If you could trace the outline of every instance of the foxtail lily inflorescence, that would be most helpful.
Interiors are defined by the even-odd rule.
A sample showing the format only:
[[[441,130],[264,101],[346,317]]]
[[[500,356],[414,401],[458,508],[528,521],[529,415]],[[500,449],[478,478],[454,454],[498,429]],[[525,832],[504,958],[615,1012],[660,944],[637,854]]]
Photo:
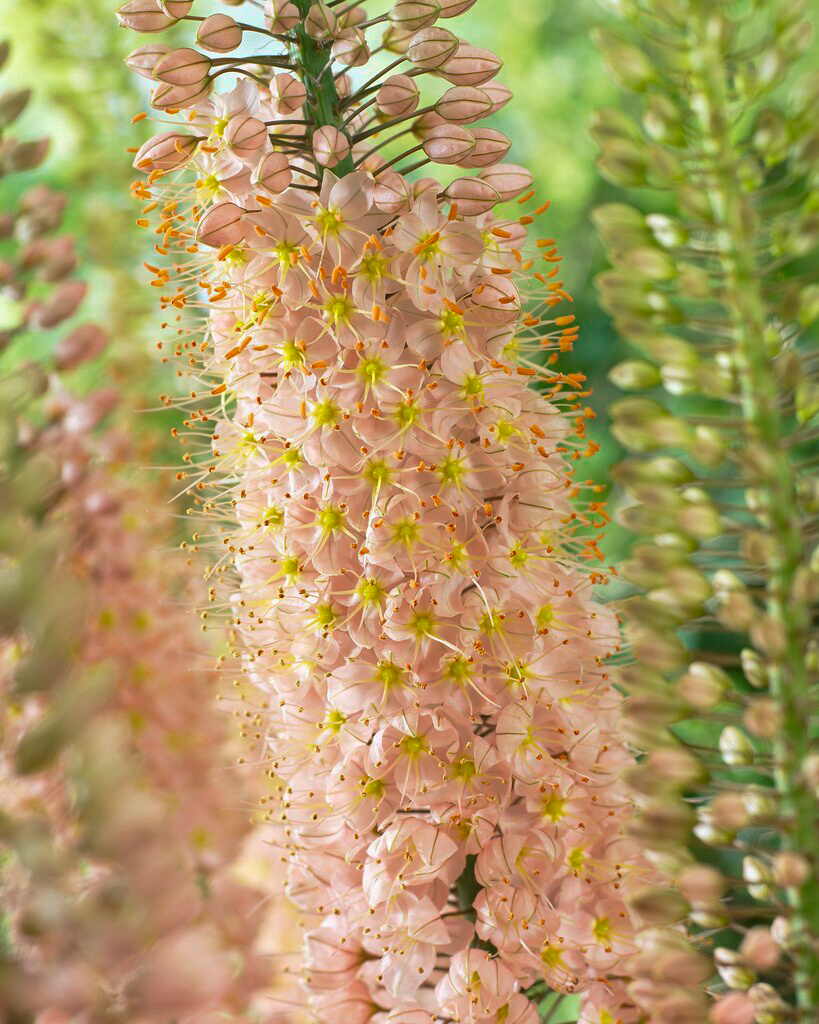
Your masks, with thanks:
[[[622,672],[634,735],[650,753],[631,777],[643,807],[634,835],[650,850],[674,887],[658,889],[642,908],[657,927],[643,934],[632,992],[654,1022],[737,1024],[814,1023],[819,1017],[819,749],[816,618],[819,577],[817,558],[816,416],[819,409],[815,327],[819,306],[815,272],[818,78],[813,73],[788,84],[788,73],[812,37],[804,2],[717,4],[711,0],[637,0],[620,4],[624,26],[599,34],[605,60],[620,83],[643,94],[642,121],[613,110],[601,112],[596,123],[603,173],[619,186],[656,189],[649,214],[620,203],[598,209],[597,221],[615,267],[600,278],[601,292],[623,335],[642,352],[613,370],[614,381],[637,394],[615,403],[614,433],[633,454],[618,470],[631,500],[622,517],[640,539],[622,573],[642,592],[627,603],[635,663]]]
[[[130,65],[154,81],[153,107],[180,115],[136,153],[135,166],[147,174],[134,191],[158,217],[158,259],[149,265],[168,315],[170,346],[195,384],[186,400],[189,427],[212,432],[212,452],[188,455],[192,467],[179,476],[224,530],[214,579],[230,583],[229,616],[248,700],[247,733],[259,741],[276,790],[268,805],[270,834],[287,866],[289,894],[308,919],[301,972],[313,1020],[357,1024],[429,1024],[433,1021],[536,1024],[541,1004],[552,1015],[564,994],[583,993],[583,1022],[636,1020],[620,979],[635,940],[629,901],[645,884],[633,843],[624,834],[632,812],[618,773],[632,761],[620,734],[620,699],[610,680],[606,660],[619,649],[618,623],[593,592],[606,577],[597,543],[605,517],[596,489],[575,478],[576,464],[596,447],[587,439],[583,379],[553,367],[578,336],[574,316],[556,309],[567,300],[554,239],[527,242],[528,229],[543,213],[525,168],[503,162],[511,144],[498,130],[478,124],[510,100],[493,53],[466,44],[449,27],[475,0],[400,0],[390,6],[271,0],[259,25],[219,13],[195,19],[199,49],[152,42],[131,54]],[[131,0],[119,11],[122,24],[147,33],[193,17],[190,3]],[[448,182],[417,175],[430,161],[476,172]],[[219,92],[216,80],[229,71],[239,83]],[[188,311],[199,303],[210,312],[206,326]]]

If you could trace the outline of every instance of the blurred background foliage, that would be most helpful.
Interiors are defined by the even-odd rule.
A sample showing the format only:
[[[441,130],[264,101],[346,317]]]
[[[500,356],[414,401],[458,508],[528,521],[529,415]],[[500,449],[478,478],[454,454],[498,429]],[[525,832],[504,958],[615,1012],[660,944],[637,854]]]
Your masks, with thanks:
[[[141,266],[149,251],[148,238],[135,227],[136,208],[127,191],[132,173],[126,147],[139,144],[148,132],[145,123],[133,126],[130,118],[146,104],[143,82],[124,68],[123,58],[138,41],[115,23],[114,0],[0,0],[0,22],[13,45],[12,63],[4,78],[16,87],[34,86],[36,94],[19,126],[20,135],[34,136],[46,125],[53,140],[50,156],[35,176],[74,195],[67,227],[75,232],[91,291],[88,308],[120,338],[133,354],[134,383],[148,405],[170,380],[170,372],[135,355],[150,350],[158,315]],[[595,392],[591,402],[599,417],[591,432],[602,447],[600,455],[582,465],[581,475],[608,484],[608,467],[619,457],[617,447],[607,435],[604,410],[616,393],[605,374],[625,353],[596,297],[593,278],[606,265],[602,248],[589,218],[592,208],[615,197],[616,190],[603,181],[595,169],[596,146],[588,132],[594,109],[618,103],[618,89],[605,69],[591,37],[593,27],[607,19],[606,7],[596,0],[481,0],[461,21],[461,32],[472,43],[494,49],[505,63],[501,79],[513,89],[516,98],[494,121],[514,142],[511,158],[532,168],[541,198],[554,201],[542,228],[559,239],[564,260],[563,271],[582,330],[575,353],[564,358],[564,368],[586,373]],[[604,550],[610,562],[622,555],[623,533],[611,528]],[[146,414],[147,422],[167,438],[168,414]]]

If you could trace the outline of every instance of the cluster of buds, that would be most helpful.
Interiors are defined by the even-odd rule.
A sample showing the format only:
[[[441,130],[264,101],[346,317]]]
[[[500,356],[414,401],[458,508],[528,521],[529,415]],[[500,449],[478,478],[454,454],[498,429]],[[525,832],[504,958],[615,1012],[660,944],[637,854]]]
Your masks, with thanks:
[[[529,244],[526,230],[549,206],[537,206],[527,170],[502,162],[510,143],[497,130],[472,126],[507,102],[510,93],[494,81],[498,59],[461,41],[443,22],[473,5],[467,0],[401,0],[377,17],[360,6],[272,0],[261,28],[216,13],[196,22],[201,49],[225,53],[252,32],[262,34],[264,52],[229,59],[153,43],[132,53],[130,64],[155,82],[154,107],[182,109],[182,119],[141,146],[134,165],[148,175],[134,187],[147,212],[159,209],[156,277],[175,353],[196,385],[184,399],[192,431],[212,422],[212,450],[188,455],[187,486],[221,531],[214,600],[225,594],[244,678],[257,695],[247,732],[263,741],[277,793],[269,805],[270,832],[288,868],[288,893],[308,920],[301,971],[313,1020],[357,1024],[429,1024],[433,1021],[534,1024],[545,995],[583,993],[583,1022],[635,1020],[620,979],[635,942],[629,899],[644,887],[636,846],[623,834],[632,812],[618,773],[632,761],[620,734],[620,701],[606,666],[619,644],[616,616],[595,598],[604,513],[592,487],[574,477],[577,462],[596,447],[586,439],[583,379],[552,368],[578,335],[573,315],[554,311],[566,295],[553,238]],[[119,11],[124,25],[151,32],[185,15],[191,4],[132,0]],[[478,170],[449,184],[412,174],[430,161]],[[240,77],[232,91],[216,92],[213,79],[227,69]],[[420,101],[420,78],[445,86],[441,97]],[[209,319],[204,334],[198,312],[204,293]],[[202,496],[211,473],[220,483]]]
[[[73,318],[85,287],[71,274],[77,262],[71,237],[52,234],[61,222],[64,198],[39,185],[22,194],[15,209],[3,214],[0,273],[10,315],[4,336],[6,373],[0,392],[0,832],[3,942],[0,951],[0,1014],[3,1020],[54,1024],[178,1020],[209,1024],[255,1012],[254,1020],[284,1024],[264,997],[271,975],[269,960],[258,951],[260,893],[233,875],[251,829],[244,805],[252,794],[243,776],[225,768],[233,758],[225,716],[216,710],[207,650],[183,599],[187,567],[170,564],[158,545],[172,540],[160,519],[163,496],[130,486],[119,469],[133,454],[133,442],[110,421],[120,395],[111,387],[78,395],[71,377],[97,375],[109,340],[102,328]],[[53,353],[37,365],[23,361],[31,349]],[[0,110],[23,109],[14,96],[0,100]]]
[[[596,124],[603,173],[614,183],[631,188],[647,185],[665,192],[663,215],[616,203],[597,210],[596,218],[615,267],[600,277],[602,296],[623,334],[642,354],[615,367],[613,381],[634,393],[613,406],[614,434],[633,455],[616,471],[630,499],[621,516],[639,540],[621,573],[638,590],[625,607],[635,662],[621,673],[633,737],[649,754],[629,775],[642,812],[631,834],[649,850],[670,884],[651,893],[640,908],[654,927],[643,935],[631,993],[656,1024],[773,1024],[816,1021],[819,1011],[819,902],[815,871],[819,846],[819,757],[816,617],[819,583],[815,438],[819,396],[814,332],[819,303],[804,273],[819,241],[811,200],[819,138],[815,124],[816,77],[801,81],[788,97],[781,87],[790,67],[811,36],[804,3],[756,4],[740,10],[705,0],[639,0],[624,6],[624,27],[598,37],[612,75],[645,95],[642,123],[616,111],[601,111]]]

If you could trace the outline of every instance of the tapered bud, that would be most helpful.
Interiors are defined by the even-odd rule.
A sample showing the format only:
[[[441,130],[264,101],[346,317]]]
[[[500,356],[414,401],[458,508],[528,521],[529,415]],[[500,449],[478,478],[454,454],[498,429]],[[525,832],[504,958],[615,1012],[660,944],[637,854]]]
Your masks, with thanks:
[[[686,841],[695,819],[694,813],[688,805],[678,800],[670,800],[666,798],[659,798],[643,807],[639,818],[629,825],[628,833],[636,839],[642,840],[653,849],[664,849],[676,846]]]
[[[485,83],[482,89],[490,98],[492,105],[490,110],[490,114],[494,114],[504,107],[511,99],[513,94],[508,87],[500,83],[493,81]]]
[[[414,36],[407,50],[407,55],[410,61],[417,66],[429,70],[439,68],[452,58],[460,46],[458,37],[448,30],[437,26],[422,29]]]
[[[92,324],[86,324],[77,327],[57,344],[54,357],[57,369],[63,371],[71,370],[80,365],[96,358],[105,348],[108,342],[108,337],[102,329]]]
[[[284,191],[288,188],[292,181],[292,170],[287,156],[280,152],[273,152],[266,155],[258,166],[254,174],[254,182],[272,194],[277,195]]]
[[[351,149],[350,142],[346,135],[334,127],[329,125],[319,128],[313,135],[313,152],[318,163],[325,167],[331,168],[336,166],[350,154]]]
[[[135,156],[133,166],[138,169],[150,171],[155,169],[170,170],[178,167],[185,163],[195,152],[203,137],[199,136],[184,135],[173,131],[166,131],[146,141]]]
[[[740,660],[743,673],[747,681],[753,686],[759,689],[765,688],[769,685],[768,673],[767,669],[762,659],[756,651],[750,648],[744,648],[740,654]]]
[[[751,966],[759,970],[768,971],[776,967],[781,957],[782,949],[767,928],[759,926],[750,929],[745,935],[740,947],[740,953]]]
[[[87,285],[81,281],[72,280],[61,283],[54,291],[45,302],[33,304],[29,311],[29,321],[31,326],[43,329],[48,329],[69,318],[76,310],[84,298],[87,290]]]
[[[778,819],[779,807],[774,791],[762,788],[749,787],[743,790],[742,799],[747,813],[750,820],[757,823],[772,823]]]
[[[393,6],[388,15],[390,23],[400,30],[411,32],[415,32],[433,24],[441,14],[441,3],[437,0],[399,0]]]
[[[772,699],[761,697],[749,700],[743,718],[743,724],[752,735],[766,739],[771,739],[780,731],[782,724],[782,713],[780,705]]]
[[[167,110],[184,109],[189,108],[208,95],[211,85],[211,80],[207,79],[202,82],[186,86],[161,83],[152,95],[151,103],[156,109]]]
[[[754,1024],[756,1017],[756,1008],[751,998],[742,992],[732,992],[719,998],[710,1011],[710,1019],[713,1024]]]
[[[211,62],[209,58],[192,48],[182,48],[173,50],[159,59],[154,69],[154,78],[159,81],[179,86],[197,86],[206,80],[210,70]]]
[[[734,950],[723,947],[717,947],[714,952],[714,962],[720,976],[729,988],[745,991],[751,987],[757,979],[755,973],[750,967],[742,954]]]
[[[661,377],[659,371],[654,365],[640,360],[627,360],[616,365],[608,374],[610,380],[621,390],[650,390],[660,385]]]
[[[380,113],[389,118],[402,117],[411,113],[417,108],[419,100],[419,90],[413,79],[405,75],[396,75],[388,77],[376,94],[376,104]]]
[[[260,148],[267,138],[268,132],[266,125],[258,119],[244,114],[238,114],[229,120],[224,133],[225,142],[239,157],[246,157]]]
[[[170,53],[172,49],[168,44],[157,42],[142,46],[134,50],[125,60],[127,66],[143,77],[153,80],[154,76],[153,72],[158,60]]]
[[[199,242],[212,247],[221,247],[225,245],[235,245],[242,241],[244,235],[242,222],[245,211],[240,207],[230,202],[216,203],[204,215],[198,225],[196,237]]]
[[[737,792],[726,792],[718,795],[711,801],[710,812],[712,820],[718,827],[735,832],[749,824],[749,815],[742,794]]]
[[[175,23],[177,19],[164,12],[156,0],[126,0],[128,1],[117,10],[117,17],[121,26],[140,33],[147,33],[160,32]]]
[[[792,1018],[792,1008],[788,1006],[779,994],[771,985],[761,983],[753,986],[747,994],[755,1006],[755,1024],[780,1024],[784,1021]]]
[[[349,7],[337,15],[338,19],[339,28],[343,30],[360,26],[369,19],[366,10],[363,6]]]
[[[478,0],[440,0],[440,18],[451,18],[459,15],[470,9]]]
[[[789,888],[799,888],[807,884],[812,876],[811,865],[803,855],[793,852],[788,851],[777,854],[774,860],[774,867],[778,881],[782,885]]]
[[[473,135],[469,130],[462,126],[445,123],[432,128],[423,141],[423,150],[429,158],[437,163],[446,164],[457,164],[462,162],[475,148],[476,143]]]
[[[18,143],[11,139],[4,141],[3,149],[0,153],[0,175],[6,172],[18,172],[34,169],[42,163],[50,149],[50,140],[46,138]]]
[[[283,71],[275,76],[272,83],[272,90],[275,97],[277,110],[281,114],[286,116],[295,112],[301,108],[306,100],[307,94],[305,85],[295,76]]]
[[[169,16],[177,20],[188,15],[193,5],[191,0],[157,0],[159,7]]]
[[[370,50],[364,33],[357,29],[349,28],[339,33],[333,42],[332,51],[334,57],[339,63],[349,67],[357,67],[365,65],[370,57]]]
[[[533,183],[532,174],[524,167],[513,164],[499,164],[480,172],[479,178],[492,186],[499,194],[502,201],[507,201],[517,197],[531,188]]]
[[[235,19],[223,13],[216,13],[206,18],[199,26],[196,36],[197,41],[202,48],[211,52],[224,53],[230,52],[236,49],[241,45],[243,38],[243,31]]]
[[[458,178],[447,187],[444,194],[448,200],[456,205],[461,216],[474,217],[490,211],[501,199],[500,194],[493,186],[479,178]],[[504,296],[499,302],[505,301],[509,296]]]
[[[465,86],[479,86],[492,80],[499,72],[502,66],[502,60],[489,50],[465,45],[461,45],[452,57],[438,69],[439,75],[454,85]]]
[[[628,900],[630,907],[647,923],[653,925],[662,925],[671,924],[679,921],[685,916],[689,909],[688,901],[678,892],[669,888],[645,887],[633,893]]]
[[[757,857],[747,856],[743,858],[742,875],[748,889],[749,894],[756,900],[767,901],[771,899],[776,881],[773,871],[764,861]]]
[[[435,112],[447,121],[458,124],[469,124],[486,116],[492,111],[492,99],[482,90],[470,87],[453,87],[445,92],[435,105]]]
[[[410,208],[412,199],[412,193],[405,178],[397,172],[390,170],[378,175],[373,194],[373,200],[377,208],[387,213],[395,214],[404,212]]]
[[[304,28],[308,35],[317,40],[323,40],[334,36],[338,28],[337,19],[331,8],[325,3],[321,0],[311,5],[308,13],[304,21]]]
[[[676,880],[676,885],[679,890],[692,905],[711,905],[719,902],[725,893],[727,886],[727,881],[717,869],[708,865],[692,864],[682,869],[678,874]]]
[[[498,163],[507,155],[511,147],[511,141],[501,132],[495,129],[486,127],[476,127],[471,131],[475,141],[474,149],[460,162],[461,167],[480,168],[489,167]]]
[[[301,15],[296,5],[290,0],[265,0],[264,10],[266,27],[272,34],[285,34],[301,22]]]
[[[731,766],[752,765],[754,758],[754,752],[752,744],[744,732],[733,726],[727,726],[722,732],[719,739],[719,749],[724,763]]]
[[[692,662],[687,671],[677,682],[676,687],[679,694],[686,702],[696,708],[707,709],[717,706],[731,689],[731,680],[725,671],[717,666],[704,662]]]

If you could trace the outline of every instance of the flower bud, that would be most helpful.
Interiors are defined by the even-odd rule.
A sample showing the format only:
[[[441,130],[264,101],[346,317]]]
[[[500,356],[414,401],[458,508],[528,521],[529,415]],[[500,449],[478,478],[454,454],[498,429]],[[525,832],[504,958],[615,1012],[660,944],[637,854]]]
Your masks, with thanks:
[[[60,341],[55,348],[55,364],[58,370],[65,371],[73,369],[82,364],[96,358],[105,348],[108,342],[108,336],[98,326],[91,324],[77,326],[73,331]]]
[[[474,136],[469,130],[462,126],[445,123],[431,129],[424,140],[423,145],[423,150],[430,159],[441,164],[459,164],[475,149],[476,144]]]
[[[714,797],[710,804],[710,810],[711,820],[719,827],[734,832],[746,826],[749,822],[748,812],[741,793],[725,792]]]
[[[299,110],[306,100],[307,94],[304,84],[295,76],[286,72],[282,72],[274,76],[272,83],[272,88],[275,98],[278,112],[284,116],[292,114]]]
[[[489,167],[498,163],[507,155],[511,147],[511,140],[501,132],[496,129],[484,127],[477,127],[471,131],[476,144],[473,150],[460,162],[460,166],[474,168],[480,168]]]
[[[189,14],[192,7],[192,0],[157,0],[158,6],[169,16],[176,20],[185,17]]]
[[[151,104],[157,109],[165,110],[186,109],[195,105],[199,100],[203,99],[208,95],[211,85],[211,79],[206,79],[202,82],[186,86],[167,83],[161,83],[153,93],[151,99]]]
[[[150,171],[155,169],[170,170],[178,167],[185,163],[195,152],[199,144],[203,140],[201,136],[184,135],[171,131],[166,131],[146,141],[135,156],[133,166],[138,169]]]
[[[501,83],[494,81],[486,82],[481,88],[489,97],[492,105],[489,113],[494,114],[504,107],[511,99],[513,94],[509,88]]]
[[[310,6],[309,11],[304,21],[304,28],[308,35],[317,40],[323,40],[334,36],[338,28],[336,16],[323,0],[319,0]]]
[[[275,35],[284,35],[301,22],[301,15],[296,5],[290,0],[265,0],[264,12],[266,28]]]
[[[755,1020],[756,1024],[780,1024],[792,1016],[791,1009],[783,1000],[772,986],[764,983],[755,984],[747,993],[754,1005],[756,1013]]]
[[[742,866],[742,875],[748,889],[749,894],[755,899],[761,901],[767,901],[771,899],[775,882],[775,877],[771,868],[760,858],[752,856],[744,856]]]
[[[686,899],[678,892],[670,888],[644,887],[630,895],[628,901],[629,905],[640,917],[644,921],[652,925],[667,925],[675,923],[683,919],[690,908]]]
[[[378,175],[374,189],[373,198],[376,207],[386,213],[395,214],[406,211],[410,208],[412,196],[405,178],[397,172],[390,170]]]
[[[133,51],[125,60],[126,65],[132,70],[144,77],[153,80],[154,67],[160,58],[171,52],[172,48],[168,44],[156,42],[139,47]]]
[[[179,48],[171,51],[159,59],[154,69],[154,76],[156,80],[179,86],[198,86],[207,79],[211,66],[211,59],[191,48]]]
[[[652,364],[639,360],[627,360],[616,365],[608,374],[609,379],[621,390],[649,390],[658,386],[661,380],[659,371]]]
[[[72,316],[84,298],[88,287],[84,281],[70,280],[60,284],[45,301],[33,303],[29,311],[29,322],[32,327],[47,329],[53,327]]]
[[[746,992],[757,980],[755,973],[747,963],[741,953],[724,947],[719,947],[714,950],[714,963],[721,978],[729,988]]]
[[[774,868],[777,879],[782,886],[790,888],[800,888],[806,885],[814,875],[811,866],[805,857],[798,853],[787,851],[776,855],[774,859]]]
[[[243,31],[235,19],[223,13],[215,13],[206,18],[199,26],[196,36],[196,40],[203,49],[213,52],[222,53],[230,52],[236,49],[241,45],[243,38]]]
[[[413,79],[406,75],[393,75],[386,79],[376,95],[376,104],[380,113],[389,118],[402,117],[411,113],[417,108],[419,100],[419,90]]]
[[[759,689],[768,687],[768,673],[767,668],[757,652],[750,648],[746,648],[741,651],[740,657],[741,667],[747,681],[753,686]]]
[[[782,724],[782,713],[780,705],[772,699],[762,697],[749,700],[743,716],[743,723],[747,730],[753,735],[760,738],[771,739],[780,731]]]
[[[156,0],[129,0],[116,11],[118,20],[121,26],[137,32],[146,33],[159,32],[173,24],[177,19],[164,12]]]
[[[459,178],[452,182],[445,191],[446,198],[456,205],[461,216],[476,217],[491,210],[500,200],[500,193],[487,182],[477,178]]]
[[[526,168],[513,164],[499,164],[480,172],[479,178],[492,186],[498,193],[502,201],[507,201],[517,197],[531,188],[533,181],[532,175]]]
[[[455,54],[459,45],[458,37],[448,30],[436,26],[420,30],[413,38],[407,50],[407,56],[412,63],[424,69],[431,70],[441,67]]]
[[[235,245],[242,241],[244,235],[242,223],[245,212],[242,208],[231,202],[224,202],[213,205],[204,215],[200,221],[196,233],[197,241],[212,247],[221,247],[227,245]]]
[[[415,32],[435,23],[441,12],[441,3],[437,0],[399,0],[393,6],[388,15],[389,22],[397,28],[404,31]]]
[[[469,10],[478,0],[440,0],[440,18],[450,18],[455,17]]]
[[[676,886],[686,899],[693,905],[704,905],[708,906],[718,903],[724,895],[728,884],[720,871],[713,867],[702,864],[692,864],[683,868],[678,874],[676,880]]]
[[[764,971],[768,971],[776,967],[781,957],[781,948],[767,928],[759,926],[750,929],[745,935],[740,947],[740,953],[754,968]]]
[[[483,90],[469,87],[453,87],[445,92],[435,105],[435,111],[448,122],[458,124],[469,124],[486,116],[492,111],[492,100]]]
[[[748,787],[742,793],[743,802],[750,819],[757,823],[767,823],[774,822],[778,816],[778,803],[773,791],[767,789]]]
[[[257,118],[244,114],[237,114],[229,120],[225,128],[224,139],[227,145],[240,157],[246,157],[258,150],[268,138],[268,130],[266,125]]]
[[[717,706],[731,689],[731,680],[725,671],[719,667],[705,662],[692,662],[689,666],[687,672],[676,682],[677,691],[682,699],[694,707],[702,709],[708,709]]]
[[[752,1000],[745,994],[738,992],[732,992],[720,997],[710,1010],[710,1019],[713,1024],[754,1024],[756,1017],[756,1009]]]
[[[456,52],[446,63],[439,67],[438,74],[452,84],[460,86],[479,86],[492,80],[498,73],[502,66],[502,61],[490,51],[477,47],[461,45]]]
[[[359,67],[365,65],[370,57],[370,51],[364,33],[356,29],[350,28],[344,30],[336,36],[332,48],[333,56],[339,63],[349,67]]]
[[[748,737],[739,729],[733,726],[727,726],[722,732],[719,739],[719,749],[724,763],[731,766],[751,765],[754,760],[754,749]]]
[[[292,181],[292,170],[287,156],[280,152],[273,152],[266,155],[256,169],[253,180],[257,184],[272,194],[277,195],[284,191],[288,188]]]
[[[346,135],[333,126],[328,125],[320,128],[313,135],[313,152],[318,163],[323,166],[331,168],[336,166],[349,156],[351,149],[350,142]]]

